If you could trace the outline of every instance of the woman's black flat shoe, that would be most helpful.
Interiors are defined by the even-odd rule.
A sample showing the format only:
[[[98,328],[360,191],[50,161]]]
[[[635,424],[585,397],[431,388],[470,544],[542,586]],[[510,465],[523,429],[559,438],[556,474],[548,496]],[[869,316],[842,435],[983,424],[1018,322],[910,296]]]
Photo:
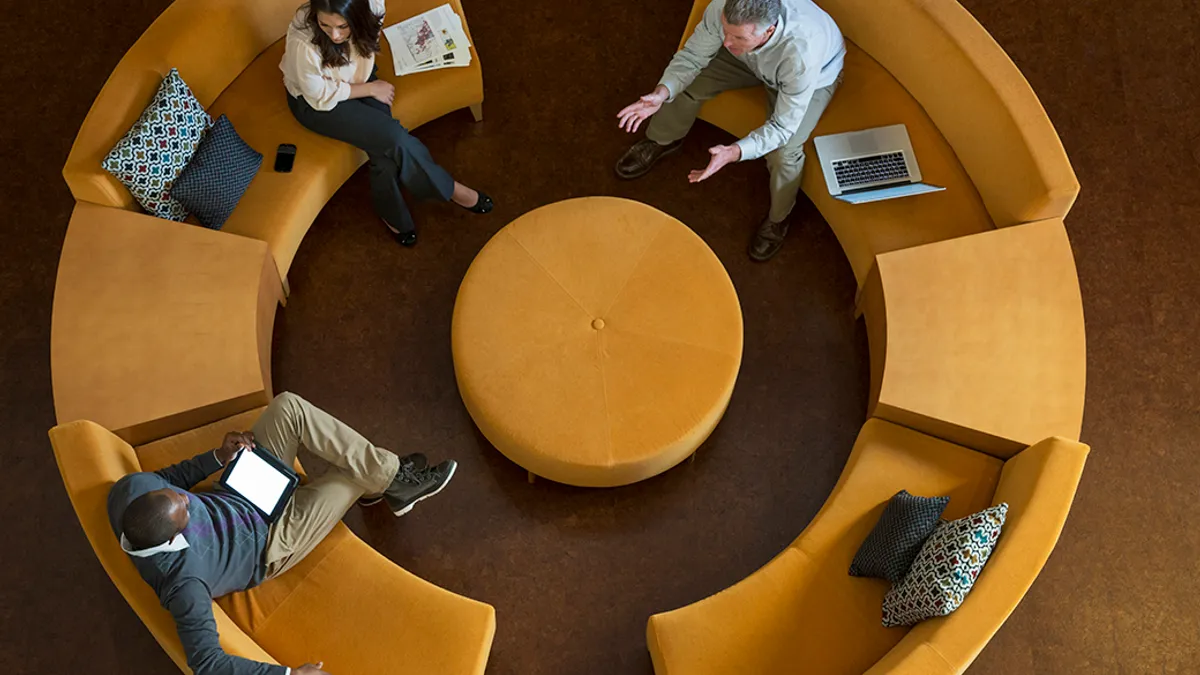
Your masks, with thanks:
[[[399,244],[406,247],[413,247],[417,242],[417,235],[415,230],[406,232],[400,231],[394,228],[385,220],[381,218],[385,226]]]
[[[396,241],[401,245],[407,247],[412,247],[416,245],[417,241],[417,235],[416,231],[409,231],[407,232],[394,232],[393,235]]]
[[[475,205],[471,207],[461,207],[475,214],[486,214],[492,211],[494,207],[494,202],[490,197],[481,191],[479,191],[477,201]]]

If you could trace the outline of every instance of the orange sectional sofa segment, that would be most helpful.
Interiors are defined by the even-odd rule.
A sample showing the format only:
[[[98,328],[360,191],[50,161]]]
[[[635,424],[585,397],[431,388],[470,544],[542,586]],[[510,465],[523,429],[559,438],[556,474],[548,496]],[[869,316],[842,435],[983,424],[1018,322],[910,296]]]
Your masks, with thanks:
[[[879,419],[866,421],[839,481],[821,511],[788,548],[754,574],[715,595],[680,609],[651,616],[647,631],[649,648],[657,675],[741,675],[794,672],[815,674],[904,673],[931,675],[958,673],[967,667],[1024,596],[1052,550],[1068,514],[1089,448],[1064,438],[1050,438],[1005,461]],[[849,566],[859,546],[876,523],[890,497],[903,488],[917,495],[949,495],[951,499],[943,518],[956,519],[1001,502],[1009,503],[1009,516],[995,552],[962,607],[947,617],[925,621],[911,629],[881,627],[881,604],[889,586],[887,581],[848,576]]]
[[[131,210],[139,209],[125,186],[101,167],[101,161],[141,114],[165,75],[173,66],[214,119],[226,113],[241,137],[267,158],[222,231],[267,241],[286,289],[287,271],[308,228],[330,197],[366,159],[366,154],[351,146],[313,133],[300,126],[288,109],[279,63],[283,55],[285,31],[302,0],[175,0],[143,34],[118,65],[98,95],[75,140],[63,173],[76,200]],[[377,61],[379,78],[397,84],[392,113],[409,129],[461,108],[470,108],[479,117],[483,97],[481,67],[477,53],[469,66],[411,75],[399,80],[394,75],[390,49],[385,38]],[[390,24],[449,2],[456,12],[465,17],[459,0],[388,0],[386,21]],[[291,173],[274,173],[271,158],[280,142],[297,145],[296,165]]]
[[[864,205],[849,205],[829,196],[811,141],[804,146],[808,157],[801,188],[815,203],[841,243],[861,288],[877,254],[1030,221],[1066,216],[1080,188],[1061,143],[1039,100],[1014,64],[981,25],[955,0],[816,0],[839,24],[848,43],[843,82],[812,135],[816,136],[900,123],[907,127],[925,181],[946,187],[946,192]],[[758,87],[725,92],[703,106],[699,117],[740,137],[762,124],[766,117],[766,93]],[[709,0],[696,0],[681,42],[687,41]]]
[[[301,0],[175,0],[127,52],[98,95],[76,138],[62,173],[77,202],[69,227],[56,285],[51,357],[59,425],[49,432],[68,493],[95,552],[119,590],[181,670],[188,671],[173,622],[122,551],[107,521],[105,503],[110,485],[127,473],[158,468],[217,445],[225,431],[248,428],[271,396],[270,343],[275,309],[286,293],[286,274],[309,226],[331,196],[367,158],[359,149],[306,131],[289,113],[280,68],[285,32]],[[494,608],[432,585],[399,568],[339,525],[313,553],[287,574],[251,590],[223,598],[214,610],[224,649],[257,660],[292,664],[323,660],[332,672],[482,675],[495,631]],[[101,167],[101,161],[136,120],[169,70],[174,67],[214,118],[226,114],[244,140],[268,158],[220,233],[144,216],[125,187]],[[378,75],[397,84],[393,113],[409,129],[464,107],[481,117],[482,75],[477,54],[469,66],[394,78],[389,47],[384,39]],[[389,0],[388,19],[393,23],[443,4],[443,0]],[[279,143],[298,146],[293,172],[275,174],[270,158]],[[141,314],[156,324],[152,332],[130,336]],[[438,649],[399,650],[397,635]],[[214,339],[209,333],[239,316],[238,329]],[[223,274],[219,261],[244,260],[239,274]],[[105,423],[140,446],[136,448],[88,418]],[[218,364],[206,359],[220,353],[227,361]],[[463,17],[459,0],[448,2]]]
[[[292,665],[323,660],[328,670],[338,673],[388,673],[398,675],[483,675],[496,626],[493,607],[437,587],[396,566],[339,524],[314,552],[288,573],[250,590],[221,598],[213,608],[223,647],[228,653],[262,661]],[[124,553],[107,520],[106,501],[111,484],[130,472],[154,470],[218,446],[225,432],[250,428],[261,412],[260,408],[172,437],[134,448],[98,425],[84,420],[62,424],[49,433],[66,488],[84,531],[110,578],[172,659],[189,673],[173,620]],[[399,635],[405,644],[437,645],[436,649],[399,649]]]
[[[746,675],[768,673],[948,675],[964,672],[1022,598],[1052,552],[1069,511],[1089,448],[1078,441],[1083,408],[1086,358],[1082,305],[1074,261],[1062,221],[1080,188],[1053,127],[1028,83],[986,31],[954,0],[817,0],[844,31],[848,48],[843,82],[817,127],[814,136],[900,123],[907,126],[925,181],[947,187],[945,192],[861,205],[846,204],[829,196],[811,141],[802,186],[833,229],[859,282],[858,310],[866,316],[871,354],[871,393],[867,420],[839,482],[820,513],[787,549],[750,577],[702,601],[649,618],[647,642],[657,675]],[[850,562],[892,495],[902,489],[924,496],[951,496],[944,518],[955,519],[1004,501],[1011,507],[999,543],[971,593],[956,613],[907,628],[884,628],[880,620],[887,581],[849,577]],[[700,117],[740,137],[760,125],[766,117],[766,98],[761,87],[728,91],[705,104]],[[696,0],[685,34],[686,41],[709,1]]]

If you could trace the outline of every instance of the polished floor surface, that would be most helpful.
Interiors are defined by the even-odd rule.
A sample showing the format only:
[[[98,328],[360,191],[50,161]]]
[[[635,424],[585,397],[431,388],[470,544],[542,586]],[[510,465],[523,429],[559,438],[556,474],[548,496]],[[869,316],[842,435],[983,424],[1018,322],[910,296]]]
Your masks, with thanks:
[[[498,201],[496,212],[480,218],[446,205],[420,205],[421,243],[412,251],[392,245],[370,209],[365,172],[353,176],[313,225],[292,268],[292,300],[278,316],[274,356],[277,388],[294,390],[345,419],[384,447],[459,459],[461,470],[449,489],[399,521],[382,512],[352,511],[346,520],[360,535],[402,566],[442,586],[494,604],[499,622],[489,672],[499,675],[649,675],[643,630],[647,616],[700,598],[743,578],[783,548],[813,516],[834,483],[863,418],[868,381],[864,327],[851,316],[855,281],[835,239],[809,204],[800,206],[785,250],[769,265],[751,264],[743,253],[750,231],[766,210],[765,170],[760,162],[732,167],[699,188],[684,179],[726,135],[699,123],[683,149],[640,182],[618,182],[610,167],[629,141],[615,126],[614,112],[653,85],[683,29],[690,1],[465,0],[485,72],[485,122],[476,125],[461,111],[419,129],[418,135],[460,180],[487,189]],[[972,668],[972,673],[1187,673],[1200,663],[1197,495],[1200,482],[1200,311],[1200,47],[1200,5],[1182,0],[966,1],[1024,72],[1057,125],[1084,189],[1066,223],[1075,248],[1088,323],[1088,396],[1083,435],[1094,450],[1061,542],[1035,586]],[[486,239],[513,217],[552,200],[596,194],[624,196],[652,204],[693,226],[725,263],[741,297],[746,327],[745,360],[729,412],[696,461],[626,489],[591,491],[534,483],[481,439],[458,400],[447,341],[457,282]],[[0,423],[5,484],[0,501],[0,670],[10,673],[170,673],[175,669],[105,576],[65,497],[44,432],[54,423],[49,373],[49,324],[57,257],[73,202],[59,172],[78,127],[108,73],[168,0],[134,0],[119,7],[82,0],[11,7],[5,15],[10,47],[0,69],[3,230],[0,239]],[[396,651],[438,649],[396,636]]]

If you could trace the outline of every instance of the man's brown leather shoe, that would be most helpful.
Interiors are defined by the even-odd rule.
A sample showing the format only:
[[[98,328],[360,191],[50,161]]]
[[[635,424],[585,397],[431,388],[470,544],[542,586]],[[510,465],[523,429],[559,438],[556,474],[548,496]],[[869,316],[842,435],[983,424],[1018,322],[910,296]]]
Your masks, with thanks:
[[[748,250],[749,256],[753,261],[764,262],[772,258],[782,247],[789,228],[787,223],[774,223],[768,218],[761,224],[751,242]]]
[[[649,139],[643,139],[634,144],[618,161],[615,168],[617,174],[620,178],[629,180],[640,177],[648,173],[657,161],[664,156],[678,150],[682,144],[682,139],[676,141],[665,146]]]

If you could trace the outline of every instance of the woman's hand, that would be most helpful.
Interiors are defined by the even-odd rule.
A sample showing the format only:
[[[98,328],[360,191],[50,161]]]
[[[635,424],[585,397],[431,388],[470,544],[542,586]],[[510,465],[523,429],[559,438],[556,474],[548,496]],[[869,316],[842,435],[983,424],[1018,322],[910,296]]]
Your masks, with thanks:
[[[389,82],[382,80],[375,80],[367,84],[370,88],[370,96],[375,99],[385,104],[390,106],[394,100],[395,92],[394,86]]]

